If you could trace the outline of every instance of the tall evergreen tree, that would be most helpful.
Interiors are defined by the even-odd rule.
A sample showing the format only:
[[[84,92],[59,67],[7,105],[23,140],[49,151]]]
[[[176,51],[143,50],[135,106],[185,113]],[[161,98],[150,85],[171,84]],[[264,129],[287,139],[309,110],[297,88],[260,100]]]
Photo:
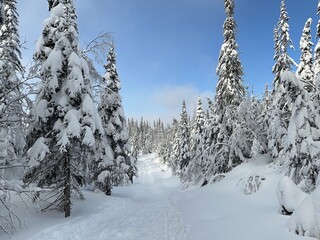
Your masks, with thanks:
[[[99,107],[99,112],[102,118],[102,122],[105,133],[114,155],[114,160],[112,166],[108,163],[104,164],[100,162],[97,173],[99,185],[102,185],[102,191],[107,189],[105,185],[110,185],[110,181],[113,186],[117,186],[121,184],[125,184],[129,178],[132,182],[133,177],[136,173],[135,162],[136,161],[133,157],[129,155],[130,150],[129,139],[129,135],[126,123],[126,119],[124,113],[121,98],[119,93],[120,89],[120,82],[116,66],[116,55],[113,42],[111,42],[107,59],[107,63],[105,66],[106,72],[103,78],[105,87],[104,94],[102,95]],[[105,193],[110,194],[109,188]]]
[[[290,71],[292,69],[292,65],[295,64],[291,57],[287,54],[288,47],[292,47],[292,42],[290,38],[288,21],[289,19],[284,0],[281,0],[280,15],[275,32],[275,47],[276,45],[275,64],[272,69],[275,76],[273,82],[273,91],[272,96],[273,100],[271,105],[270,114],[270,123],[268,131],[268,148],[274,161],[278,161],[280,165],[284,164],[278,159],[279,153],[283,148],[283,144],[287,133],[287,129],[291,112],[290,106],[288,105],[287,98],[287,90],[290,86],[286,86],[290,83],[287,81],[282,81],[281,74],[286,71]]]
[[[235,37],[236,29],[236,22],[234,18],[234,9],[235,5],[233,0],[225,0],[225,9],[227,18],[226,19],[223,26],[224,32],[224,41],[220,50],[219,61],[217,69],[218,81],[216,89],[215,102],[215,112],[219,127],[218,126],[219,132],[217,132],[217,142],[213,144],[214,150],[214,154],[217,168],[219,172],[226,172],[233,166],[239,163],[239,157],[233,151],[228,144],[230,136],[232,135],[236,112],[236,109],[241,102],[245,94],[245,90],[242,82],[243,68],[239,58],[238,47]]]
[[[232,105],[239,105],[245,92],[242,82],[243,68],[239,58],[238,49],[238,45],[235,36],[237,24],[234,18],[234,0],[225,0],[225,9],[227,17],[225,21],[223,26],[224,32],[224,41],[221,47],[218,65],[216,70],[218,77],[218,82],[216,88],[215,103],[216,101],[216,110],[219,115],[223,115],[225,107]]]
[[[40,78],[42,82],[31,113],[33,121],[28,130],[27,141],[29,165],[24,178],[25,183],[36,183],[38,187],[45,187],[53,190],[43,196],[46,204],[42,210],[56,209],[64,212],[67,218],[71,213],[71,194],[73,190],[82,198],[80,187],[85,184],[86,174],[86,169],[93,159],[93,154],[95,147],[95,139],[97,135],[101,135],[103,131],[100,118],[97,112],[92,99],[92,88],[88,66],[82,55],[79,44],[77,21],[73,0],[51,0],[48,5],[52,15],[44,23],[44,29],[40,38],[37,43],[34,59],[37,64]]]
[[[4,18],[0,27],[0,144],[0,163],[8,163],[16,160],[20,157],[25,144],[22,120],[23,118],[23,111],[21,103],[21,88],[20,81],[17,75],[22,73],[23,69],[20,61],[21,57],[20,48],[20,43],[18,29],[18,14],[16,8],[16,0],[4,0],[2,3]]]
[[[276,27],[274,31],[275,50],[275,54],[274,57],[275,63],[272,70],[275,76],[273,82],[274,89],[276,89],[280,83],[280,78],[281,72],[289,70],[291,70],[293,65],[295,64],[292,58],[288,55],[287,51],[288,47],[292,47],[293,49],[292,42],[289,32],[289,26],[288,21],[289,19],[288,14],[286,10],[285,0],[282,0],[281,3],[279,20]]]
[[[312,48],[313,44],[311,40],[311,26],[312,20],[310,17],[305,24],[300,42],[300,48],[301,52],[300,63],[297,70],[297,74],[301,81],[303,81],[308,92],[311,92],[315,90],[314,76],[313,65],[313,61]]]

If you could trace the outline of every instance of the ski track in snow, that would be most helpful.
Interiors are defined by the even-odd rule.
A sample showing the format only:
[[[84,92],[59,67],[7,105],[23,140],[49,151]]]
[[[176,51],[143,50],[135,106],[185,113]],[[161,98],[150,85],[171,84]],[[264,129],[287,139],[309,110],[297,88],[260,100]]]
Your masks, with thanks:
[[[126,187],[120,193],[115,193],[116,199],[106,198],[104,205],[96,207],[91,205],[93,214],[74,217],[66,220],[62,223],[48,227],[25,240],[41,240],[45,239],[56,240],[86,240],[90,239],[97,240],[185,240],[191,240],[180,214],[170,201],[168,197],[168,193],[176,191],[176,186],[166,186],[164,179],[165,174],[155,160],[155,155],[151,154],[140,159],[139,164],[139,177],[136,184]]]

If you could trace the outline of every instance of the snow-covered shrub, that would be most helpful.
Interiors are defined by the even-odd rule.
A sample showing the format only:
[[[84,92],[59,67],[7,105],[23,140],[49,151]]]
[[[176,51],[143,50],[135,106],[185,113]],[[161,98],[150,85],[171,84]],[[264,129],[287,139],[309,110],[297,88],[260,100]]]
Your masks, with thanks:
[[[301,190],[289,177],[285,176],[280,179],[280,180],[277,187],[277,192],[276,190],[278,200],[281,208],[281,213],[285,215],[289,215],[293,213],[301,203],[308,195]]]
[[[251,171],[250,171],[245,175],[247,176],[242,177],[239,182],[241,189],[241,190],[245,195],[249,195],[257,192],[260,188],[264,180],[266,179],[265,176],[261,176],[259,173]]]
[[[313,237],[320,239],[320,191],[319,187],[305,199],[294,212],[289,220],[288,225],[289,230],[299,235]]]
[[[310,196],[305,199],[293,213],[289,220],[288,225],[289,231],[296,233],[298,235],[313,237],[318,238],[320,237],[319,230],[316,224],[315,217],[315,210],[313,202],[313,198],[314,197]]]

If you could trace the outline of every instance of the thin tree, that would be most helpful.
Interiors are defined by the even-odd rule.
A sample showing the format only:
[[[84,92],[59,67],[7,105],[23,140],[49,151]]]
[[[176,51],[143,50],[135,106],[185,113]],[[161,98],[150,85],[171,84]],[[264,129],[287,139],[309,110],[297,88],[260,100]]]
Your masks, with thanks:
[[[108,160],[108,164],[101,163],[98,169],[97,176],[98,174],[98,182],[102,185],[102,189],[108,189],[104,192],[109,195],[111,192],[109,187],[103,185],[111,185],[116,186],[127,183],[128,179],[132,182],[135,175],[136,175],[135,158],[130,155],[129,135],[126,123],[126,120],[123,109],[122,102],[119,91],[120,91],[120,81],[116,66],[116,55],[113,41],[110,45],[109,51],[107,59],[107,63],[105,66],[106,72],[103,78],[105,88],[99,106],[99,112],[102,118],[102,122],[105,134],[105,136],[110,144],[114,155],[114,159],[112,165]]]

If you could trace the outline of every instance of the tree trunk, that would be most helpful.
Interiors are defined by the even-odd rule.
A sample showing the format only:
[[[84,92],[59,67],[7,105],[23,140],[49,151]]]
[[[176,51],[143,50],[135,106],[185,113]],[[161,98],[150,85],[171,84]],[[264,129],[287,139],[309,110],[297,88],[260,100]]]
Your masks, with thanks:
[[[70,161],[70,157],[69,150],[67,150],[65,154],[64,164],[65,178],[64,195],[65,201],[64,206],[65,218],[70,217],[71,213],[71,180]]]

